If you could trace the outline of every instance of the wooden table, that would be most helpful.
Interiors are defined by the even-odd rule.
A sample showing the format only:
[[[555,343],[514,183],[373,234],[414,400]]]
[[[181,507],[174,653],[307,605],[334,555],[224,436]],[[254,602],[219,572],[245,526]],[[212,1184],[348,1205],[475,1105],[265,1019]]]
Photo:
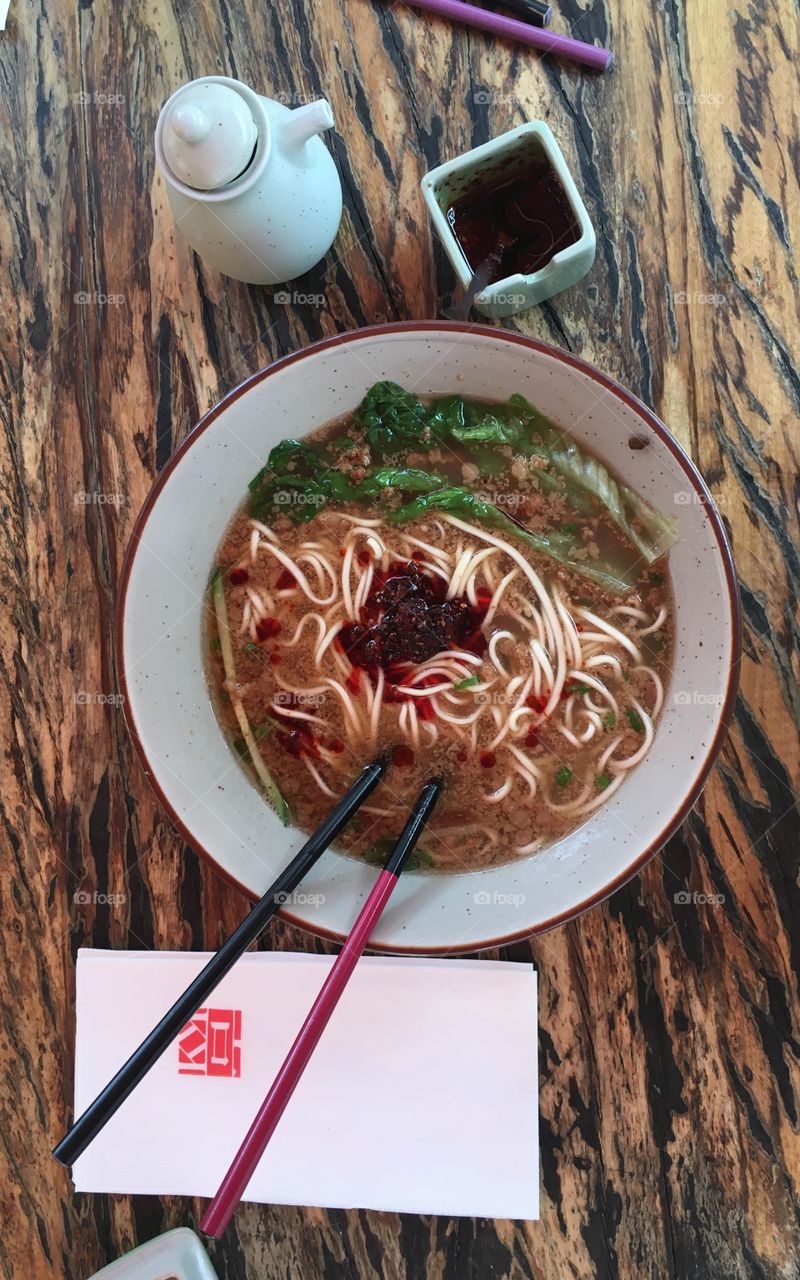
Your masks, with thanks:
[[[798,37],[787,4],[623,1],[557,5],[556,26],[614,47],[616,69],[599,77],[398,7],[368,0],[298,0],[278,6],[158,0],[137,5],[15,2],[1,45],[3,552],[2,712],[5,725],[2,1016],[4,1060],[1,1272],[4,1277],[82,1277],[136,1243],[197,1216],[189,1201],[78,1196],[48,1152],[67,1121],[72,1087],[74,960],[78,946],[214,948],[244,914],[247,904],[185,850],[149,791],[116,704],[110,621],[123,548],[155,473],[202,412],[246,375],[312,339],[377,321],[436,316],[451,300],[454,278],[431,234],[418,188],[426,169],[529,118],[546,118],[567,155],[598,233],[597,263],[584,283],[514,321],[513,326],[579,353],[635,390],[668,424],[698,462],[721,507],[740,573],[746,630],[736,722],[705,794],[681,832],[639,878],[576,923],[505,953],[540,969],[542,1220],[537,1225],[246,1206],[213,1257],[221,1277],[480,1280],[598,1277],[752,1280],[800,1275],[800,1070],[797,775],[796,508],[798,377],[792,362],[794,265],[791,211],[797,212],[797,95],[789,57]],[[334,253],[296,287],[325,301],[290,305],[206,270],[176,232],[153,161],[152,136],[160,103],[183,81],[206,72],[229,74],[289,103],[327,94],[339,128],[329,139],[345,186],[345,213]],[[324,949],[308,936],[277,926],[268,946]],[[680,891],[723,895],[718,905],[675,903]]]

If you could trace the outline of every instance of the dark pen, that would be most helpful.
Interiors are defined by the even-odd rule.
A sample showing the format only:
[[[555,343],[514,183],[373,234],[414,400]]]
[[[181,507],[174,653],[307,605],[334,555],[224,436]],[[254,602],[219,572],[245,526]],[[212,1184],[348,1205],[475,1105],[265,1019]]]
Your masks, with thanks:
[[[552,7],[541,0],[489,0],[489,4],[492,9],[503,8],[513,12],[518,18],[539,27],[544,27],[549,24],[552,16]]]

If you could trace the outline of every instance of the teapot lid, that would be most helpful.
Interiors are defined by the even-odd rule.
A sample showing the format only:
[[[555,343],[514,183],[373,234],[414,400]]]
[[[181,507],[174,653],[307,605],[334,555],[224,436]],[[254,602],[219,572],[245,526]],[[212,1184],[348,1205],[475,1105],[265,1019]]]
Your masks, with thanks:
[[[251,161],[258,137],[258,130],[247,102],[235,89],[220,83],[195,81],[178,93],[167,107],[163,124],[163,148],[164,158],[175,176],[189,186],[202,191],[214,190],[225,186],[241,174]]]

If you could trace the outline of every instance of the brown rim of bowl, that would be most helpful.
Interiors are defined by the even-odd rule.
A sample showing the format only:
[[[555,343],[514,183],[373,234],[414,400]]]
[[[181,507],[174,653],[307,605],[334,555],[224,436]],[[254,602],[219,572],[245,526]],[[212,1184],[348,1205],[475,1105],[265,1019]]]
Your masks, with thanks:
[[[144,749],[130,707],[125,672],[123,638],[125,606],[132,565],[144,527],[168,477],[189,448],[231,403],[270,375],[311,354],[350,342],[397,332],[468,333],[509,342],[549,355],[581,371],[636,412],[670,451],[701,498],[718,544],[727,586],[732,646],[731,660],[718,729],[691,788],[659,836],[612,881],[578,905],[538,925],[463,945],[420,948],[376,944],[368,950],[390,954],[461,955],[503,946],[538,935],[574,919],[601,902],[639,873],[679,829],[704,787],[727,732],[736,699],[742,646],[740,597],[729,543],[711,495],[694,463],[654,413],[626,388],[582,359],[542,341],[512,331],[481,324],[453,321],[405,321],[362,328],[319,341],[282,357],[243,381],[205,414],[174,451],[158,475],[136,519],[123,559],[115,611],[114,646],[125,720],[148,781],[181,836],[218,875],[254,903],[258,896],[224,870],[186,827],[163,792]],[[288,923],[330,941],[342,943],[346,936],[303,920],[282,908],[277,914]]]

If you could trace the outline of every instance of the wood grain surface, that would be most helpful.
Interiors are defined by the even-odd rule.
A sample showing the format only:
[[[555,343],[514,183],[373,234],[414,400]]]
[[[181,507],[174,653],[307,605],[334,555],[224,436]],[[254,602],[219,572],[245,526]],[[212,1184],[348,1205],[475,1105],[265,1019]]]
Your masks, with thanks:
[[[529,118],[547,119],[566,154],[598,233],[598,259],[585,282],[508,324],[576,352],[626,384],[656,410],[698,462],[724,515],[741,580],[746,638],[735,724],[705,793],[679,834],[641,876],[577,922],[503,954],[536,963],[540,974],[542,1222],[531,1224],[246,1206],[213,1256],[220,1278],[406,1280],[768,1279],[800,1276],[800,891],[798,885],[797,418],[800,384],[791,349],[797,337],[798,91],[792,64],[799,37],[791,0],[559,0],[553,26],[613,47],[616,67],[600,77],[379,0],[286,0],[281,4],[87,0],[13,1],[7,30],[0,37],[2,630],[0,700],[3,721],[2,1028],[3,1063],[0,1275],[82,1278],[133,1245],[197,1216],[192,1201],[77,1195],[49,1153],[71,1115],[74,964],[77,947],[214,948],[246,912],[246,904],[184,848],[148,789],[117,704],[111,631],[116,581],[131,525],[156,473],[199,415],[246,375],[311,340],[379,320],[434,317],[452,302],[453,275],[428,226],[418,184],[426,169]],[[160,103],[187,78],[227,73],[290,105],[324,94],[332,101],[338,131],[329,137],[346,193],[341,234],[326,261],[291,288],[324,301],[291,305],[207,270],[174,229],[151,144]],[[324,950],[313,938],[276,924],[266,946]],[[719,895],[717,903],[674,901],[684,892]]]

